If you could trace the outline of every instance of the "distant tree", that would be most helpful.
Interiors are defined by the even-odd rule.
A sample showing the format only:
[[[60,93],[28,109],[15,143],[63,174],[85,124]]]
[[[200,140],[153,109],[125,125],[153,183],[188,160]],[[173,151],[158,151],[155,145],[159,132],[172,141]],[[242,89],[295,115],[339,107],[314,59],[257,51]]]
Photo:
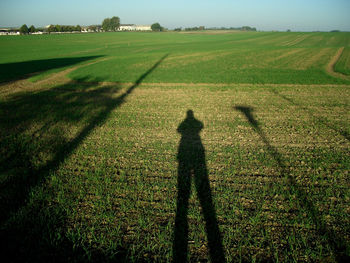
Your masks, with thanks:
[[[49,33],[54,32],[55,27],[52,25],[50,25],[47,29],[48,34]]]
[[[253,28],[249,26],[244,26],[240,29],[243,31],[257,31],[256,28],[253,27]]]
[[[205,26],[201,26],[200,25],[199,30],[205,30]]]
[[[75,27],[75,31],[81,32],[81,30],[82,30],[80,25],[78,25]]]
[[[289,29],[287,29],[287,32],[291,32],[291,30]]]
[[[113,31],[117,31],[120,26],[120,18],[115,16],[111,18],[110,21],[110,30]]]
[[[109,18],[105,18],[102,23],[102,27],[104,31],[110,31],[110,29],[111,19]]]
[[[162,26],[158,23],[155,23],[151,25],[152,32],[153,31],[159,32],[164,30]]]
[[[21,34],[28,34],[29,32],[29,30],[26,24],[25,24],[21,26],[20,31]]]
[[[102,23],[102,27],[104,31],[117,31],[120,26],[120,18],[115,16],[111,18],[105,18]]]
[[[197,31],[201,29],[198,27],[193,27],[191,28],[185,28],[185,31]]]
[[[61,25],[55,25],[55,32],[62,32],[62,29]]]
[[[35,33],[36,32],[36,28],[33,26],[35,25],[31,25],[29,29],[30,34],[31,33]]]
[[[182,31],[182,30],[181,26],[180,28],[175,28],[174,31]]]
[[[243,31],[248,31],[249,26],[248,28],[248,26],[244,26],[240,29]]]

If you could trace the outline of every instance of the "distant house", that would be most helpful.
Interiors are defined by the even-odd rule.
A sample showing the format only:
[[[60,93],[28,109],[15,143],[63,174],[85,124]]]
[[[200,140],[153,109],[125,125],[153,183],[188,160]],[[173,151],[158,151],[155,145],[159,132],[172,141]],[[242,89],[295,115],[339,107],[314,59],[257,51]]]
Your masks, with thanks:
[[[136,29],[135,25],[133,24],[121,24],[118,29],[118,31],[135,31]]]
[[[0,35],[8,35],[9,31],[9,29],[1,28],[0,31]]]
[[[20,33],[17,29],[5,28],[0,28],[0,35],[20,35]]]
[[[136,28],[137,31],[152,31],[151,26],[152,25],[137,25]]]
[[[91,25],[89,26],[81,26],[81,32],[84,33],[102,32],[102,26],[100,25]]]
[[[127,24],[121,24],[119,28],[118,27],[118,31],[152,31],[152,30],[150,25],[143,25]]]

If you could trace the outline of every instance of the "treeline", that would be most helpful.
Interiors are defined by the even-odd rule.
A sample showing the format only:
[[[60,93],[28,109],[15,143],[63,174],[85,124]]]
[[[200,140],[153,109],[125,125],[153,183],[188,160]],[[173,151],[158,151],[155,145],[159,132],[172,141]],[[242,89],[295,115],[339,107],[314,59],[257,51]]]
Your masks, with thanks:
[[[22,34],[26,34],[38,32],[38,29],[35,28],[34,25],[31,25],[28,29],[28,27],[25,23],[24,26],[23,24],[19,30],[20,33]]]
[[[19,32],[22,34],[30,34],[38,32],[45,32],[49,33],[54,32],[81,32],[82,29],[80,25],[75,26],[65,25],[51,25],[47,28],[36,28],[34,27],[36,26],[32,25],[28,28],[29,27],[25,24],[20,27]]]
[[[256,31],[258,30],[254,27],[246,26],[242,26],[244,27],[212,27],[207,29],[210,30],[229,30],[246,31]]]
[[[114,32],[119,30],[120,26],[120,18],[116,16],[111,17],[113,18],[105,18],[102,23],[102,25],[93,25],[81,27],[80,25],[73,26],[71,25],[51,25],[45,28],[35,28],[33,24],[30,28],[25,24],[19,29],[13,29],[13,32],[18,32],[18,31],[22,34],[29,34],[37,32],[46,33],[53,33],[76,32]],[[151,24],[152,31],[160,32],[168,30],[163,27],[158,23]],[[201,29],[199,26],[199,30],[203,30],[205,28]]]
[[[254,27],[247,26],[239,27],[217,27],[205,28],[204,26],[200,26],[198,27],[190,27],[183,29],[181,27],[179,28],[175,28],[174,31],[195,31],[212,30],[229,30],[246,31],[256,31],[258,30]]]
[[[81,32],[82,29],[80,25],[75,26],[65,25],[51,25],[47,28],[47,32],[49,33],[54,32]]]
[[[185,28],[185,31],[200,31],[205,30],[205,27],[204,26],[201,26],[197,27],[193,27]]]

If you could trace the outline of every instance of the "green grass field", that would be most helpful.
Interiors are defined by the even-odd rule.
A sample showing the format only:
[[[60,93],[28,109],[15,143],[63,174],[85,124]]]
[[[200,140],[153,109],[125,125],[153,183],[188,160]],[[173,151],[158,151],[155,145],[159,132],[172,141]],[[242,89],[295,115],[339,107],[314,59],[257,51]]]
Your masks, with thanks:
[[[221,34],[208,31],[200,33],[111,33],[0,37],[0,229],[1,251],[14,261],[45,262],[181,262],[343,262],[350,257],[350,150],[350,33],[301,33],[237,32]]]

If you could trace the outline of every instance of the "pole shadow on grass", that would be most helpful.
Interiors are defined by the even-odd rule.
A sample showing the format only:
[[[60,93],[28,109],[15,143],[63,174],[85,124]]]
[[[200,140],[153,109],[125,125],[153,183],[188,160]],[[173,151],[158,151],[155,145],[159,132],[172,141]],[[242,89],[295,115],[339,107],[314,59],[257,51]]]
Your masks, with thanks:
[[[210,257],[212,262],[224,262],[225,258],[221,236],[216,216],[215,208],[213,203],[205,157],[205,150],[199,134],[203,128],[203,124],[195,118],[192,110],[188,110],[186,119],[179,125],[177,131],[182,135],[178,151],[178,183],[177,188],[178,192],[177,199],[177,206],[175,222],[173,246],[173,258],[174,262],[187,262],[188,252],[188,221],[187,219],[192,177],[194,177],[195,186],[202,209],[205,222],[205,227],[207,235]]]
[[[275,147],[271,145],[265,134],[261,128],[258,121],[254,118],[253,113],[254,109],[252,107],[244,106],[235,106],[234,109],[242,113],[248,121],[251,126],[260,137],[264,143],[267,148],[269,153],[276,161],[281,171],[281,176],[287,179],[289,187],[289,191],[296,194],[300,205],[304,207],[308,213],[309,218],[310,218],[316,227],[319,234],[326,237],[328,243],[335,255],[338,262],[348,262],[349,258],[346,251],[347,247],[346,242],[342,237],[338,235],[330,228],[326,224],[317,208],[314,205],[309,199],[307,195],[310,195],[301,188],[295,179],[288,170],[282,155],[278,151]]]
[[[93,82],[85,82],[92,79],[88,77],[46,90],[33,93],[23,93],[17,94],[7,101],[0,103],[0,121],[3,125],[0,129],[0,172],[1,176],[0,187],[0,235],[1,249],[8,254],[14,255],[21,260],[29,260],[26,253],[30,253],[41,261],[45,261],[44,252],[51,256],[59,254],[65,257],[75,257],[63,247],[74,247],[68,241],[61,238],[60,245],[47,244],[56,230],[64,225],[65,213],[62,209],[55,210],[52,205],[48,207],[42,207],[42,204],[37,204],[37,211],[28,211],[30,217],[24,213],[31,191],[42,184],[48,176],[56,171],[59,167],[82,143],[96,128],[103,125],[113,111],[125,103],[127,97],[141,84],[143,80],[157,68],[168,55],[165,55],[148,70],[143,74],[123,93],[117,97],[113,96],[121,89],[120,84],[111,84],[107,86],[96,88],[96,83],[104,81],[98,78]],[[84,125],[74,138],[67,139],[62,129],[51,130],[51,126],[61,122],[66,126],[78,124]],[[52,157],[38,164],[33,162],[33,157],[47,152]],[[32,131],[32,124],[44,123],[38,130]],[[37,219],[32,218],[37,212],[42,215]],[[22,247],[21,251],[25,254],[17,253],[18,247]],[[98,259],[104,256],[99,254]]]

